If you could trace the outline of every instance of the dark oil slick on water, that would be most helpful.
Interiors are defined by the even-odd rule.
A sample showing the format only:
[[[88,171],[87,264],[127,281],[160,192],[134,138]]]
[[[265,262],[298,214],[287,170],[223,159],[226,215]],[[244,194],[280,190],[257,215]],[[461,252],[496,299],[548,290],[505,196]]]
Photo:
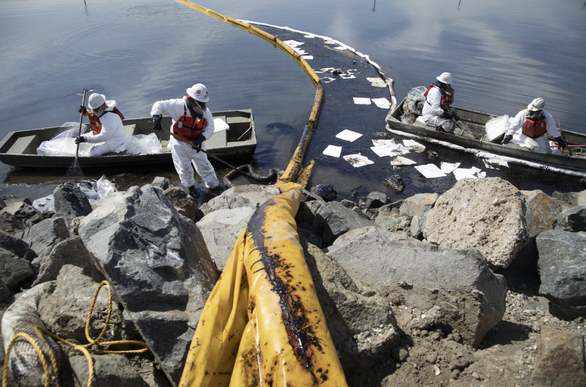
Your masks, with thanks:
[[[0,83],[4,92],[0,96],[0,137],[10,131],[51,126],[78,121],[79,91],[89,87],[117,101],[126,117],[147,117],[155,100],[180,97],[195,82],[203,82],[210,90],[210,107],[214,110],[251,108],[255,115],[259,142],[254,162],[259,169],[285,168],[309,116],[316,90],[303,72],[288,56],[252,35],[171,0],[138,1],[90,0],[1,0],[0,5]],[[583,122],[586,50],[586,11],[582,0],[555,2],[545,0],[445,1],[424,0],[380,2],[328,1],[236,2],[232,0],[208,0],[195,2],[235,18],[283,26],[334,38],[371,57],[394,82],[399,100],[413,87],[428,84],[443,71],[453,72],[457,106],[498,114],[515,114],[537,95],[546,99],[546,109],[561,123],[562,129],[586,132]],[[346,162],[329,159],[318,152],[332,142],[331,133],[320,136],[319,125],[310,151],[317,162],[311,183],[331,183],[348,197],[357,186],[361,195],[371,190],[385,191],[394,199],[422,192],[442,192],[454,186],[455,178],[425,179],[411,167],[393,171],[387,158],[379,159],[366,147],[355,145],[352,151],[367,153],[377,164],[356,169]],[[501,176],[522,189],[542,188],[544,192],[582,190],[579,179],[523,169],[512,165],[509,169],[490,170],[472,156],[436,147],[428,148],[440,156],[430,159],[427,152],[412,156],[419,164],[460,161],[465,169],[475,165],[491,176]],[[47,195],[63,178],[65,171],[19,171],[0,164],[0,195],[26,196],[32,199]],[[159,170],[126,170],[83,171],[87,178],[98,178],[104,173],[121,187],[149,182],[159,174],[177,181],[173,169]],[[407,186],[402,195],[393,195],[381,185],[384,178],[398,172]],[[389,138],[382,121],[379,128],[370,128],[373,138]],[[344,122],[331,121],[345,130]],[[220,176],[227,172],[217,165]]]

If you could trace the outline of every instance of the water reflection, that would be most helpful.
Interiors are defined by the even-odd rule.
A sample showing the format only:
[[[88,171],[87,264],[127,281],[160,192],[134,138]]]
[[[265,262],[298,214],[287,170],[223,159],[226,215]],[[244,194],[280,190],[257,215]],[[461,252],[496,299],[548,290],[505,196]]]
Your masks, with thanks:
[[[3,0],[0,4],[0,48],[5,55],[0,56],[0,83],[4,91],[0,96],[1,137],[9,131],[57,125],[78,119],[79,89],[90,87],[118,101],[127,117],[145,117],[156,100],[175,97],[198,80],[209,86],[214,110],[253,108],[260,138],[256,161],[261,168],[284,167],[297,141],[295,131],[301,132],[311,110],[315,90],[301,69],[280,51],[243,31],[170,0],[138,1],[95,0],[82,3],[77,0]],[[554,2],[543,0],[498,0],[487,2],[446,3],[433,0],[414,0],[406,2],[357,3],[349,0],[297,1],[262,1],[204,0],[197,3],[235,18],[285,26],[335,38],[370,56],[394,81],[399,99],[413,87],[428,84],[443,71],[453,72],[458,106],[499,114],[515,114],[537,95],[546,99],[547,109],[568,130],[584,131],[582,113],[584,109],[582,90],[586,85],[586,52],[579,47],[586,47],[585,3],[578,1]],[[327,163],[314,169],[315,176],[325,179],[335,175],[337,180],[359,185],[361,178],[380,181],[383,176],[375,171],[361,172],[349,179],[343,170],[331,171]],[[5,181],[2,192],[11,192],[10,167],[0,164],[0,180]],[[414,189],[439,189],[432,184]]]

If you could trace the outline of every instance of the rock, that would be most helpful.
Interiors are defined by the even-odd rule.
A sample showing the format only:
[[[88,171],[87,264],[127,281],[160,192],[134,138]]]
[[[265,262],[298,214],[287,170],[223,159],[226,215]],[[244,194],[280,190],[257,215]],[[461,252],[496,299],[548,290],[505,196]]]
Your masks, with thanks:
[[[465,249],[476,248],[484,255],[491,266],[498,268],[507,268],[516,255],[529,242],[529,235],[524,218],[526,210],[524,197],[513,185],[499,178],[486,178],[484,179],[464,179],[457,182],[454,187],[442,195],[429,212],[426,223],[427,241],[449,249]]]
[[[582,234],[555,230],[548,230],[536,236],[536,242],[538,253],[538,265],[541,281],[539,292],[547,297],[553,304],[557,313],[569,318],[580,316],[586,317],[586,262],[585,258],[586,244],[586,238]]]
[[[4,303],[7,300],[12,296],[12,293],[0,278],[0,303]]]
[[[584,355],[585,350],[584,343],[584,335],[568,332],[552,327],[544,326],[541,331],[541,338],[539,348],[539,354],[535,369],[532,375],[531,382],[536,386],[573,387],[586,386],[586,377]]]
[[[533,237],[544,231],[549,230],[554,228],[557,222],[559,214],[562,210],[562,207],[560,203],[539,190],[533,191],[520,191],[525,196],[527,211],[525,217],[530,238]]]
[[[99,283],[105,279],[103,274],[99,270],[94,261],[93,257],[86,248],[78,235],[58,243],[57,243],[48,256],[42,261],[38,275],[33,283],[34,286],[44,282],[56,280],[59,274],[61,269],[67,265],[73,265],[81,268],[83,275],[87,276]]]
[[[412,220],[408,217],[393,213],[389,212],[380,213],[375,219],[375,224],[388,230],[392,232],[402,232],[407,233],[410,227]]]
[[[377,375],[381,370],[372,365],[388,362],[388,355],[398,342],[400,335],[394,321],[393,314],[388,302],[382,297],[370,289],[364,294],[366,289],[359,287],[339,264],[334,260],[327,256],[317,247],[307,243],[302,239],[306,259],[322,309],[327,320],[328,328],[339,355],[349,386],[372,385],[373,380],[384,377],[384,375]]]
[[[36,253],[37,257],[32,263],[37,268],[39,267],[43,258],[50,253],[54,245],[70,237],[64,218],[57,217],[43,220],[22,232],[15,235],[17,237],[21,239],[28,244],[31,249]]]
[[[394,193],[400,193],[404,190],[405,186],[403,181],[400,175],[396,174],[386,178],[383,182],[384,186],[391,190]]]
[[[437,193],[426,193],[422,194],[417,194],[403,200],[400,205],[399,210],[400,214],[404,216],[411,217],[427,211],[435,204],[439,196]]]
[[[141,376],[132,366],[126,356],[115,354],[103,354],[96,356],[92,356],[94,373],[92,387],[148,387],[148,384],[143,380]],[[87,358],[84,355],[70,357],[69,361],[76,380],[78,384],[83,386],[87,384],[89,378]]]
[[[71,229],[71,221],[76,217],[88,215],[92,210],[90,203],[86,195],[82,192],[80,188],[72,182],[67,182],[61,184],[55,188],[53,192],[55,209],[56,216],[64,218],[68,229]]]
[[[341,264],[353,279],[380,291],[404,282],[420,288],[441,290],[446,293],[472,296],[465,309],[458,310],[456,314],[445,311],[445,315],[452,320],[441,321],[460,333],[466,342],[474,346],[478,346],[484,335],[501,320],[505,310],[506,281],[503,276],[493,274],[488,267],[486,260],[478,250],[451,250],[424,243],[393,240],[378,228],[365,228],[356,230],[343,238],[339,238],[328,250],[327,254]]]
[[[337,197],[337,193],[334,189],[332,185],[328,184],[319,184],[311,188],[311,193],[312,193],[322,198],[326,202],[330,201],[334,201]]]
[[[157,177],[156,176],[151,184],[154,187],[158,187],[165,191],[170,187],[170,181],[166,178],[158,176]]]
[[[565,210],[559,214],[559,218],[557,223],[556,230],[568,231],[573,232],[586,231],[586,206],[576,206]]]
[[[0,211],[0,231],[12,235],[17,232],[21,231],[25,229],[25,227],[21,220],[17,218],[14,214],[3,211]]]
[[[107,287],[102,287],[95,302],[93,310],[91,309],[92,301],[100,283],[83,274],[83,269],[72,265],[64,265],[56,280],[51,282],[51,288],[41,296],[38,302],[38,314],[48,330],[61,338],[83,344],[87,344],[88,340],[85,333],[86,324],[88,313],[92,310],[92,316],[90,328],[90,337],[97,339],[106,321],[108,306],[108,292]],[[106,334],[100,341],[108,341],[134,339],[125,334],[126,325],[116,297],[115,289],[111,289],[114,297],[111,307],[111,313]],[[141,348],[137,346],[132,347],[136,350]]]
[[[426,233],[426,226],[427,218],[429,211],[424,212],[415,216],[411,219],[410,231],[410,235],[414,238],[419,240],[423,240]]]
[[[220,195],[210,200],[201,206],[200,210],[205,214],[221,209],[227,209],[245,207],[256,209],[266,202],[268,200],[280,194],[279,189],[274,185],[242,185],[232,187],[225,191]]]
[[[350,230],[367,226],[373,225],[373,222],[367,217],[360,213],[347,208],[342,204],[338,202],[327,202],[318,209],[313,225],[319,237],[320,235],[325,245],[329,245],[334,242],[336,238]]]
[[[389,203],[389,199],[387,195],[383,193],[374,191],[368,194],[364,202],[365,208],[373,209],[374,208],[379,208]]]
[[[0,233],[0,278],[7,288],[12,292],[14,292],[24,285],[34,281],[35,272],[31,263],[36,256],[35,252],[29,248],[26,242],[3,233]]]
[[[240,207],[242,208],[224,209],[215,211],[203,217],[200,221],[196,223],[202,234],[211,257],[215,263],[219,270],[223,270],[224,266],[231,254],[237,240],[240,235],[246,228],[254,210],[249,207]]]
[[[189,345],[203,307],[218,277],[216,266],[211,259],[200,231],[192,221],[180,215],[161,191],[149,185],[140,188],[132,187],[125,193],[113,193],[100,201],[92,213],[81,221],[79,235],[87,248],[97,260],[107,279],[114,288],[126,310],[170,380],[178,384],[185,361]]]
[[[33,207],[29,199],[10,198],[4,200],[6,205],[1,211],[14,217],[14,219],[8,215],[6,220],[16,228],[20,228],[20,226],[29,227],[43,220],[42,213]]]
[[[187,193],[183,188],[179,187],[172,187],[164,191],[164,195],[168,198],[179,213],[194,221],[198,220],[197,219],[197,215],[198,209],[197,200]]]

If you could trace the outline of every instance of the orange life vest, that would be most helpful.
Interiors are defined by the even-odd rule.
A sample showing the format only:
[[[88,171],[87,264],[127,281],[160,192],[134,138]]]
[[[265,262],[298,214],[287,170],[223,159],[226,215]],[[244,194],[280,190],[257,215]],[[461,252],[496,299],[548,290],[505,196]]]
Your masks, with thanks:
[[[537,120],[532,120],[527,116],[524,122],[522,129],[522,133],[529,137],[534,138],[538,137],[546,133],[547,129],[546,130],[545,115],[542,114]]]
[[[450,108],[451,103],[453,99],[452,95],[439,88],[441,93],[441,97],[440,106],[441,109],[446,110]],[[435,85],[433,82],[428,88],[424,94],[426,98],[429,92]]]
[[[91,126],[91,130],[93,134],[93,135],[97,135],[101,132],[102,126],[98,116],[95,116],[92,111],[93,110],[88,110],[87,113]],[[114,113],[118,114],[121,119],[122,120],[126,119],[125,118],[121,112],[115,107],[114,107],[112,111],[107,111],[103,114],[110,113]]]
[[[207,124],[207,120],[203,118],[196,113],[192,111],[190,112],[195,115],[195,117],[187,114],[187,109],[184,105],[184,115],[177,120],[173,126],[173,133],[181,138],[190,142],[194,143],[196,139],[200,136],[204,129]]]

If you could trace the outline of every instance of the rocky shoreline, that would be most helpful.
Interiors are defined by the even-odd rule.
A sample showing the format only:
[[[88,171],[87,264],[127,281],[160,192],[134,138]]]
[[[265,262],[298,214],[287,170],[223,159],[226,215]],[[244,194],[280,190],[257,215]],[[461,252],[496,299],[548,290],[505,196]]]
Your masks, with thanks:
[[[338,201],[332,186],[317,186],[306,192],[296,217],[298,232],[328,326],[350,386],[586,386],[584,343],[586,307],[586,245],[586,192],[556,192],[550,196],[540,191],[520,191],[501,178],[463,179],[444,194],[418,194],[392,204],[384,193],[372,192],[367,197]],[[92,299],[101,282],[107,279],[112,289],[112,309],[105,340],[135,340],[147,343],[151,351],[144,353],[94,355],[95,385],[169,386],[178,384],[185,356],[202,308],[237,240],[255,210],[280,192],[273,185],[239,185],[200,203],[161,177],[148,184],[109,194],[92,201],[74,184],[62,184],[54,190],[55,211],[39,211],[28,199],[5,197],[0,202],[1,229],[0,238],[0,294],[4,351],[16,333],[41,325],[58,336],[77,344],[88,343],[85,328]],[[66,346],[53,345],[50,349],[59,360],[60,385],[69,386],[85,385],[89,374],[84,355]],[[89,324],[90,337],[97,337],[102,329],[109,305],[106,291],[99,292]],[[26,364],[15,362],[11,353],[13,376],[22,383],[42,380],[42,365],[36,360]],[[12,347],[13,353],[26,354],[31,345],[22,344]],[[124,343],[116,346],[136,350],[136,345]]]

